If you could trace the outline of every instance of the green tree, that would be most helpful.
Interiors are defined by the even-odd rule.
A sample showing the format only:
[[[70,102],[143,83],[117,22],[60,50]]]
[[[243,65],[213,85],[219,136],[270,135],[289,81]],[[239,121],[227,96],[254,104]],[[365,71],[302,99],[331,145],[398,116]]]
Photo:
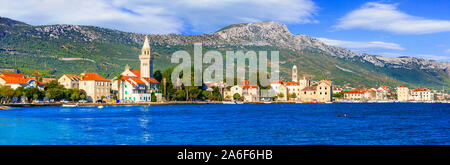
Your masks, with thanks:
[[[284,93],[281,93],[281,92],[277,94],[277,99],[284,98]]]
[[[163,77],[163,76],[160,70],[156,70],[153,74],[153,76],[158,82],[162,82],[161,81]]]
[[[87,99],[85,98],[87,97],[85,93],[84,93],[80,95],[80,99],[83,100]]]
[[[233,99],[236,100],[241,100],[241,98],[240,94],[236,93],[233,95]]]
[[[220,92],[220,89],[218,87],[214,87],[213,89],[212,96],[214,100],[222,101],[223,100],[222,96]]]
[[[9,103],[14,96],[15,92],[15,90],[8,86],[4,86],[2,87],[1,87],[0,91],[2,96],[6,99],[6,103]]]
[[[55,88],[51,88],[46,91],[46,97],[50,99],[54,99],[55,101],[59,101],[65,98],[65,94],[63,89]]]
[[[185,91],[182,89],[178,89],[180,90],[176,90],[174,97],[174,99],[181,100],[185,100],[186,98]]]
[[[151,95],[151,102],[156,102],[157,100],[155,93],[156,92],[152,92]]]
[[[21,86],[21,87],[16,88],[14,93],[14,97],[16,97],[18,99],[25,98],[23,97],[25,92],[25,88]]]
[[[119,92],[120,88],[121,85],[123,80],[121,79],[123,79],[123,75],[119,74],[114,77],[113,81],[117,81],[117,95],[116,99],[120,98],[120,90]]]
[[[203,89],[202,94],[204,100],[208,99],[212,99],[213,97],[213,96],[212,92],[204,90]]]
[[[59,82],[55,80],[53,80],[44,85],[44,90],[47,91],[49,89],[55,88],[60,89],[65,89],[63,85],[59,84]]]
[[[28,101],[29,102],[31,103],[32,102],[35,100],[42,99],[45,97],[45,93],[41,90],[37,89],[39,88],[29,87],[31,88],[25,88],[24,93],[24,95]]]
[[[298,97],[297,96],[295,93],[292,93],[289,97],[294,99]]]
[[[333,97],[338,98],[343,98],[344,97],[344,93],[340,92],[338,93],[336,93],[332,95]]]

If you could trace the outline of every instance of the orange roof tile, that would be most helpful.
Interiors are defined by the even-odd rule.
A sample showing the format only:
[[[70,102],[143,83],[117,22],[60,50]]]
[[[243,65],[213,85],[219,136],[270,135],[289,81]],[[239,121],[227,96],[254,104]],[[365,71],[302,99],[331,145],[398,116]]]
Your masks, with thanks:
[[[138,84],[145,84],[145,82],[138,78],[129,78]]]
[[[8,77],[23,77],[24,79],[25,75],[24,74],[18,73],[1,73],[0,77],[1,76]]]
[[[159,83],[156,79],[152,78],[148,78],[144,77],[143,79],[150,83],[151,84],[159,84]]]
[[[0,77],[2,79],[7,83],[5,84],[28,84],[27,81],[28,83],[27,79],[20,77]]]
[[[141,77],[140,72],[140,70],[129,70],[135,75],[137,76],[135,77]]]
[[[300,84],[300,82],[283,82],[283,85],[288,86],[299,86]]]
[[[412,92],[423,92],[427,91],[427,89],[419,88],[415,89],[413,89]]]
[[[83,73],[82,75],[81,73],[82,79],[82,81],[87,81],[91,80],[98,81],[111,81],[108,79],[106,79],[102,77],[96,73]]]

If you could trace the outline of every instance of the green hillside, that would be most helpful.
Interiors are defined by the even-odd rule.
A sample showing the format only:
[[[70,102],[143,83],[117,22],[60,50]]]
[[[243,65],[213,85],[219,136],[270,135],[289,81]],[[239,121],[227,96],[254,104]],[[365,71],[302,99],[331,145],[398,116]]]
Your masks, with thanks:
[[[142,41],[140,34],[129,33],[89,26],[81,26],[77,27],[69,26],[32,26],[16,21],[0,17],[0,68],[14,68],[25,74],[29,75],[36,70],[48,77],[58,77],[65,73],[95,72],[109,78],[123,71],[124,66],[128,64],[133,68],[139,68],[138,58]],[[305,75],[313,79],[320,79],[325,78],[333,80],[335,84],[357,87],[365,86],[370,87],[384,84],[394,86],[405,84],[415,87],[429,87],[442,90],[442,86],[449,88],[450,80],[447,75],[427,72],[415,69],[396,69],[379,67],[355,60],[336,58],[316,50],[297,51],[267,46],[222,46],[206,46],[203,51],[212,50],[219,50],[224,55],[226,50],[252,50],[256,51],[263,50],[267,51],[274,50],[280,51],[280,63],[281,77],[290,81],[291,68],[294,64],[298,66],[300,75]],[[178,50],[186,50],[192,54],[194,45],[182,46],[184,45],[151,44],[152,54],[154,58],[154,70],[161,70],[174,65],[170,63],[171,54]],[[51,34],[59,34],[56,36],[52,36],[41,30],[46,28],[53,30]],[[66,30],[73,28],[77,30]]]

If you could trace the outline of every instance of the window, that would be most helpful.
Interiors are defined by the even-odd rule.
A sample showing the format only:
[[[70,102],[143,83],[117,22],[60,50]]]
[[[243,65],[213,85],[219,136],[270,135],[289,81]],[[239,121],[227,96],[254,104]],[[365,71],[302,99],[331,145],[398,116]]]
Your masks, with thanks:
[[[125,94],[127,94],[127,91],[125,91]]]

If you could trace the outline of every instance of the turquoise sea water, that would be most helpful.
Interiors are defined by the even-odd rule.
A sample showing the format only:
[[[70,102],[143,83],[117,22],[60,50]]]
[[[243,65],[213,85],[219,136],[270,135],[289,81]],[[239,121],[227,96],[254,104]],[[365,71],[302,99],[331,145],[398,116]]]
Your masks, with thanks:
[[[263,145],[290,144],[406,144],[450,144],[450,104],[404,103],[369,103],[365,104],[345,103],[338,104],[252,104],[230,105],[163,105],[141,106],[106,106],[102,110],[95,107],[79,107],[75,108],[65,107],[20,108],[0,111],[0,144],[148,144],[259,144]],[[342,117],[345,112],[348,117]]]

